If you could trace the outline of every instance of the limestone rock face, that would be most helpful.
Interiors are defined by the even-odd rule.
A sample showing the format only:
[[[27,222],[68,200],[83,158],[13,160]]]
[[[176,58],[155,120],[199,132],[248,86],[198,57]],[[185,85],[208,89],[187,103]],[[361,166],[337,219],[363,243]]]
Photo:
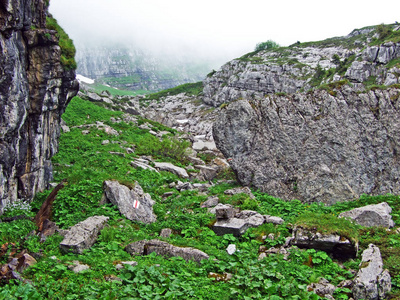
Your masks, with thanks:
[[[369,227],[372,226],[382,226],[388,228],[394,227],[394,223],[390,214],[392,210],[390,206],[385,202],[373,205],[369,205],[362,207],[356,208],[349,211],[343,212],[338,217],[346,217],[354,220],[358,224]]]
[[[283,50],[282,49],[254,52],[229,62],[222,66],[220,70],[208,75],[204,82],[204,103],[215,107],[240,99],[261,99],[269,94],[280,93],[295,93],[302,90],[306,91],[317,85],[331,83],[341,80],[346,79],[357,84],[374,79],[374,83],[389,85],[399,83],[399,68],[388,63],[400,57],[400,43],[388,42],[378,46],[369,46],[360,36],[371,37],[373,33],[367,31],[358,34],[359,40],[352,43],[347,40],[354,36],[337,38],[336,43],[326,43],[323,47],[317,43],[307,46],[293,45]],[[312,82],[320,72],[329,70],[335,74],[319,83]]]
[[[385,90],[374,90],[359,93],[347,85],[330,93],[322,90],[288,95],[271,95],[259,100],[239,100],[231,103],[223,109],[218,119],[213,126],[213,134],[217,146],[227,159],[242,185],[252,185],[264,192],[285,199],[296,199],[309,202],[318,201],[328,203],[354,199],[364,193],[373,194],[399,193],[400,167],[398,163],[400,152],[400,89],[392,88]]]
[[[47,8],[44,0],[12,0],[0,6],[0,215],[5,205],[18,199],[31,200],[36,192],[44,190],[52,178],[52,167],[50,159],[58,150],[58,138],[60,134],[60,124],[61,116],[71,98],[77,93],[78,84],[75,78],[75,72],[65,70],[59,61],[61,53],[56,32],[45,28]]]

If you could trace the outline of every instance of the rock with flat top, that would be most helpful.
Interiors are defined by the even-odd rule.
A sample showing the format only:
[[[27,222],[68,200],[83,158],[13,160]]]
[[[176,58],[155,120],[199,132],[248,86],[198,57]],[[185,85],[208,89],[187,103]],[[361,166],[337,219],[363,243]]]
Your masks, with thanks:
[[[75,225],[69,229],[60,245],[61,250],[65,252],[72,252],[78,254],[82,254],[83,250],[90,248],[96,241],[100,232],[104,227],[109,219],[109,217],[101,216],[93,216]]]

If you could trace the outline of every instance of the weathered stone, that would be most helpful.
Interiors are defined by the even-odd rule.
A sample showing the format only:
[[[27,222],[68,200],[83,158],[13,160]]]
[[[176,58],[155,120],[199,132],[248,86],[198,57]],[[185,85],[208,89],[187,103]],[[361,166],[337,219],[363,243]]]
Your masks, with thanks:
[[[215,208],[217,218],[217,222],[213,226],[213,230],[217,235],[232,234],[237,237],[240,236],[246,232],[248,228],[253,227],[258,227],[264,223],[264,217],[260,214],[254,211],[245,210],[241,212],[236,212],[235,209],[228,205],[218,204]]]
[[[238,213],[240,210],[239,208],[235,208],[231,205],[229,204],[225,204],[219,203],[214,207],[212,207],[208,208],[208,212],[213,213],[211,214],[216,214],[216,210],[221,207],[228,206],[233,208],[234,210],[234,214]]]
[[[156,203],[151,198],[149,194],[144,192],[140,185],[136,181],[132,189],[115,181],[105,181],[103,184],[104,193],[104,197],[105,201],[110,202],[118,207],[119,211],[128,219],[134,221],[139,221],[145,223],[151,223],[156,221],[156,216],[153,211],[153,205]],[[134,206],[135,202],[138,204],[136,208]]]
[[[217,150],[216,146],[214,141],[198,141],[194,143],[193,144],[193,149],[197,151],[206,150]]]
[[[236,252],[237,248],[236,250],[236,245],[234,244],[229,244],[226,250],[229,255],[232,255]]]
[[[194,188],[194,186],[189,182],[178,182],[177,186],[176,184],[176,189],[179,191],[193,190]]]
[[[218,196],[210,196],[206,201],[201,204],[202,209],[203,208],[207,208],[214,207],[219,203],[219,199]]]
[[[189,176],[185,169],[176,166],[170,163],[155,162],[155,168],[156,168],[162,171],[167,171],[173,173],[182,178],[189,178]]]
[[[69,229],[63,240],[60,244],[60,248],[65,252],[71,252],[79,254],[82,254],[83,250],[90,248],[96,241],[99,234],[106,224],[109,218],[104,216],[95,216],[87,219],[75,225]]]
[[[207,192],[211,185],[207,183],[204,184],[200,183],[193,183],[193,188],[199,190],[201,192]]]
[[[168,228],[163,228],[160,233],[160,237],[164,237],[169,238],[172,234],[173,233],[172,229]]]
[[[343,212],[338,216],[340,217],[349,218],[354,220],[357,224],[368,227],[375,226],[380,226],[390,228],[394,226],[394,223],[390,214],[392,210],[390,206],[385,202],[383,203],[356,208],[349,211]]]
[[[391,280],[389,272],[387,270],[383,270],[383,263],[379,248],[371,243],[368,248],[362,253],[362,260],[360,264],[360,268],[354,280],[354,284],[352,290],[354,299],[357,300],[361,299],[368,300],[372,300],[385,299],[385,296],[391,291]]]
[[[215,211],[216,217],[218,220],[223,219],[229,219],[234,217],[236,213],[234,209],[231,205],[224,205],[222,204],[215,207]]]
[[[298,93],[286,96],[270,95],[260,100],[240,100],[230,103],[222,112],[214,124],[213,131],[215,142],[225,157],[231,159],[230,164],[242,184],[248,186],[252,185],[264,192],[287,200],[294,199],[310,202],[317,201],[331,203],[359,198],[363,193],[372,194],[400,193],[398,182],[400,175],[400,168],[397,162],[400,149],[400,108],[397,102],[390,99],[398,99],[399,89],[392,88],[361,93],[350,87],[346,86],[336,91],[335,96],[321,90],[305,93]]]
[[[264,215],[265,223],[271,223],[276,225],[280,225],[284,223],[284,220],[282,218],[274,216],[266,215]]]
[[[136,168],[140,167],[141,168],[146,170],[146,169],[157,172],[158,174],[158,171],[154,168],[149,165],[149,164],[142,162],[139,160],[133,160],[135,161],[131,161],[131,165]]]
[[[36,264],[37,263],[36,259],[27,253],[24,253],[19,259],[18,257],[18,262],[17,271],[21,273],[28,268]]]
[[[188,156],[188,161],[195,165],[205,165],[205,162],[201,159],[196,157]]]
[[[217,220],[217,221],[213,226],[213,230],[217,235],[221,236],[225,234],[232,234],[237,237],[238,237],[244,234],[250,226],[244,219],[232,218],[230,219],[223,219]]]
[[[310,291],[314,292],[316,294],[321,297],[325,297],[326,299],[327,295],[328,295],[332,296],[336,289],[336,287],[324,278],[321,278],[318,283],[310,283],[312,284],[308,285],[307,290]]]
[[[218,168],[215,168],[207,166],[200,165],[196,165],[195,167],[200,170],[200,174],[204,179],[206,181],[210,181],[214,179],[217,176]]]
[[[74,272],[75,273],[79,273],[86,270],[90,269],[89,265],[83,264],[82,264],[78,261],[74,260],[76,261],[73,261],[73,265],[68,266],[68,268]]]
[[[181,257],[187,261],[192,260],[199,262],[204,259],[208,259],[209,257],[207,254],[197,249],[186,247],[180,247],[174,246],[168,243],[155,239],[151,240],[145,240],[132,243],[126,246],[125,250],[132,255],[147,255],[154,252],[158,255],[169,257]]]
[[[101,97],[96,93],[88,92],[87,94],[87,98],[89,101],[96,102],[103,102],[103,98]]]
[[[247,187],[239,187],[227,190],[224,191],[224,194],[230,195],[234,195],[242,193],[249,195],[251,199],[255,199],[255,197],[252,193],[249,187],[245,186]]]
[[[307,230],[300,227],[296,227],[293,231],[293,238],[290,242],[290,244],[301,248],[315,249],[324,251],[330,253],[335,257],[344,259],[356,257],[358,249],[358,243],[353,242],[346,238],[338,235],[332,234],[323,234],[315,230]]]
[[[262,225],[265,221],[264,216],[263,216],[259,213],[255,211],[248,210],[244,210],[234,216],[237,218],[246,220],[250,227],[257,227]]]

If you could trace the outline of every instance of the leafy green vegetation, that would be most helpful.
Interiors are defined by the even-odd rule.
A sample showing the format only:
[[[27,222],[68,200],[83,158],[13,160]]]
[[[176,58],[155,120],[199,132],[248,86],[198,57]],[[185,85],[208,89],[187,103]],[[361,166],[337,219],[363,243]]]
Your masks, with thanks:
[[[257,44],[255,48],[255,52],[256,51],[268,50],[278,48],[280,47],[280,45],[272,40],[267,40],[266,42],[262,42]]]
[[[115,88],[95,82],[94,84],[86,84],[89,88],[91,90],[96,93],[100,93],[104,91],[108,91],[111,95],[116,96],[133,96],[149,94],[150,92],[146,90],[137,90],[133,91],[120,89]]]
[[[359,240],[361,251],[373,243],[380,247],[386,267],[392,274],[393,296],[398,296],[400,289],[400,235],[393,230],[357,226],[344,219],[336,219],[339,213],[355,207],[386,201],[393,209],[393,218],[396,223],[400,222],[400,197],[392,195],[374,196],[365,195],[356,201],[339,203],[329,206],[318,203],[307,204],[297,200],[285,201],[257,191],[253,192],[255,200],[245,194],[227,195],[223,191],[238,186],[231,182],[215,182],[206,195],[195,190],[179,192],[168,185],[179,180],[176,175],[166,172],[159,173],[134,168],[129,164],[136,156],[147,155],[182,166],[188,166],[183,151],[189,144],[178,139],[178,133],[173,130],[162,141],[137,126],[146,122],[150,123],[156,131],[169,129],[154,121],[138,119],[137,123],[113,122],[111,118],[122,119],[122,112],[109,111],[90,102],[75,97],[67,108],[63,118],[72,131],[61,134],[59,153],[53,158],[55,180],[59,182],[66,178],[67,184],[59,193],[54,203],[52,219],[59,226],[65,229],[93,215],[102,215],[110,217],[108,224],[102,231],[97,243],[82,254],[66,254],[60,251],[59,244],[64,237],[56,234],[41,242],[38,236],[28,234],[36,228],[30,218],[0,223],[0,244],[13,243],[1,259],[4,264],[13,247],[21,251],[26,248],[29,253],[37,253],[38,263],[22,273],[27,282],[1,283],[0,299],[254,299],[323,299],[306,288],[311,283],[323,277],[336,286],[343,280],[354,278],[353,269],[357,269],[360,257],[340,265],[325,252],[310,249],[306,250],[291,248],[286,259],[280,254],[271,254],[259,260],[260,247],[268,248],[283,245],[293,226],[315,227],[324,232],[334,232]],[[200,205],[207,200],[208,195],[217,195],[222,203],[229,203],[243,209],[250,209],[265,214],[282,217],[286,222],[281,225],[265,224],[257,228],[249,229],[240,239],[231,235],[217,236],[211,228],[216,217]],[[130,221],[121,215],[115,206],[101,204],[103,180],[115,180],[128,185],[137,181],[156,203],[153,208],[158,221],[148,225]],[[123,249],[132,241],[159,238],[178,246],[196,247],[210,255],[210,259],[197,263],[179,258],[165,258],[154,254],[132,257]],[[45,191],[38,194],[30,205],[23,203],[8,207],[4,216],[25,215],[32,218],[51,191]],[[100,122],[113,128],[120,135],[110,135],[100,128],[88,125]],[[74,260],[87,265],[89,269],[75,274],[70,268]],[[335,299],[348,299],[349,290],[342,288],[335,292]],[[167,239],[158,237],[162,228],[172,228],[173,234]],[[124,152],[124,147],[135,148],[135,152],[124,156],[114,155],[109,152]],[[120,270],[115,267],[122,261],[137,261],[135,266],[125,266]],[[227,255],[226,248],[229,244],[235,244],[238,250],[232,255]],[[200,159],[212,161],[213,155],[201,154]],[[275,239],[264,238],[273,233]],[[106,145],[101,143],[105,140],[110,140]],[[163,196],[165,192],[170,192],[168,197]],[[81,130],[88,130],[84,136]]]
[[[163,97],[177,95],[181,93],[185,93],[189,95],[193,95],[196,96],[200,94],[203,90],[203,84],[202,82],[199,82],[195,83],[188,83],[169,89],[164,90],[159,92],[148,95],[145,98],[145,100],[158,100]]]
[[[76,50],[72,40],[71,40],[66,32],[62,29],[54,18],[50,16],[46,16],[46,27],[52,30],[56,30],[59,38],[59,45],[61,49],[61,64],[68,70],[73,70],[77,68],[77,65],[75,59]]]

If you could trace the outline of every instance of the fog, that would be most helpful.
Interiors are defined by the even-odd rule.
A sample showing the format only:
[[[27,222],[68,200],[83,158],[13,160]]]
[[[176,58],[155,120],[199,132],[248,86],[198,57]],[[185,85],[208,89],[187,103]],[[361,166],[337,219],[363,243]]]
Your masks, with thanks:
[[[285,47],[298,41],[302,42],[320,40],[331,37],[346,35],[356,28],[372,25],[394,23],[400,10],[400,1],[372,1],[360,0],[353,1],[343,0],[329,1],[306,0],[302,1],[294,0],[250,0],[244,1],[228,0],[204,0],[200,1],[168,0],[51,0],[50,11],[75,42],[78,47],[91,45],[121,43],[130,45],[160,54],[175,53],[185,56],[191,55],[204,59],[212,59],[220,61],[227,61],[254,50],[255,44],[271,39]]]

